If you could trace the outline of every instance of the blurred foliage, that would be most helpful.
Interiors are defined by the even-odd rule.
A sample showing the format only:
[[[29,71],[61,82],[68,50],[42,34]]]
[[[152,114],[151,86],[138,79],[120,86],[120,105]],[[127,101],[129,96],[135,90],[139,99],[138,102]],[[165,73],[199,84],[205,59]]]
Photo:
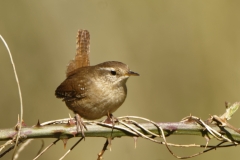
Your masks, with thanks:
[[[189,0],[182,1],[168,0],[151,1],[137,0],[130,1],[124,0],[120,1],[102,0],[74,0],[70,1],[62,0],[50,0],[34,1],[26,0],[16,1],[0,0],[0,34],[5,38],[12,52],[19,77],[23,95],[24,113],[24,120],[27,125],[33,125],[37,120],[44,121],[68,117],[69,111],[61,101],[54,96],[55,89],[65,78],[66,65],[75,53],[75,38],[78,29],[89,29],[91,36],[91,64],[96,64],[104,61],[113,60],[121,61],[128,64],[132,70],[140,73],[141,77],[131,77],[128,82],[128,97],[123,106],[113,115],[117,116],[130,115],[137,115],[157,121],[177,121],[191,113],[204,119],[208,118],[209,114],[219,114],[224,112],[224,101],[234,102],[240,101],[240,61],[240,18],[240,1],[234,0],[193,1]],[[0,43],[0,73],[1,77],[0,84],[1,128],[14,127],[19,111],[19,101],[16,84],[7,52],[2,43]],[[104,159],[176,159],[168,153],[165,147],[154,144],[144,140],[138,140],[137,146],[134,150],[134,141],[127,138],[113,140],[112,151],[105,152]],[[96,159],[98,153],[101,149],[105,140],[92,138],[80,143],[66,159]],[[227,153],[229,159],[234,159],[239,147],[220,149],[193,159],[198,160],[212,158],[222,160]],[[42,159],[58,159],[67,151],[60,142],[42,157]],[[198,143],[205,144],[205,140],[201,138],[176,136],[168,139],[172,142],[181,143]],[[21,159],[31,159],[40,146],[37,140],[21,154]],[[177,153],[183,156],[196,152],[196,149],[175,149]],[[235,126],[239,124],[238,112],[230,122]],[[67,148],[77,140],[71,139]],[[54,140],[46,140],[47,144]],[[9,159],[10,155],[4,158]]]

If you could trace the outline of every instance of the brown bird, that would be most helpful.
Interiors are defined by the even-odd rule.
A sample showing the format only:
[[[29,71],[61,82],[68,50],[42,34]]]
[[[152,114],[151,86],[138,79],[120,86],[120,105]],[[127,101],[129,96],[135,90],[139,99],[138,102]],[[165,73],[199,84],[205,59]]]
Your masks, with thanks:
[[[73,111],[76,115],[78,129],[81,129],[83,137],[84,136],[83,129],[82,125],[86,128],[81,119],[81,117],[89,120],[93,120],[98,119],[104,116],[109,116],[119,108],[123,103],[127,95],[127,90],[126,83],[129,76],[137,76],[140,74],[131,71],[127,65],[123,63],[115,61],[110,61],[99,64],[94,66],[90,66],[89,59],[89,53],[90,39],[89,32],[85,30],[79,30],[77,38],[77,53],[74,60],[71,61],[68,67],[67,72],[67,77],[58,87],[55,92],[56,98],[62,98],[65,103],[69,109]]]

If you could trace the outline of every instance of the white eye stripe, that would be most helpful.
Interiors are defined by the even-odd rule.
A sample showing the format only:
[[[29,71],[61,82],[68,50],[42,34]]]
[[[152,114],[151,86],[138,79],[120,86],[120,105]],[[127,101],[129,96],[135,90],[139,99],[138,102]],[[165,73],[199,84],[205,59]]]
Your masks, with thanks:
[[[115,71],[115,68],[99,68],[99,70],[104,70],[111,71]]]

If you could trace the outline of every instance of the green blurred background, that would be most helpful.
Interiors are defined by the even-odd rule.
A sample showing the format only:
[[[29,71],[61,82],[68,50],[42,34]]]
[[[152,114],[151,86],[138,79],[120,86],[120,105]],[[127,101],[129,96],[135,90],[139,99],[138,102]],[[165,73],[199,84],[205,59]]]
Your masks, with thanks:
[[[0,34],[5,38],[12,52],[20,81],[23,97],[25,123],[30,126],[35,124],[39,118],[41,122],[68,117],[69,110],[61,100],[55,98],[54,93],[55,89],[65,78],[65,71],[68,63],[75,55],[75,38],[78,29],[86,29],[90,31],[91,37],[91,52],[90,57],[92,65],[111,60],[121,61],[129,65],[132,70],[140,73],[141,77],[131,77],[128,82],[128,96],[121,108],[114,113],[115,116],[132,115],[145,117],[158,122],[177,121],[191,113],[204,119],[214,114],[219,115],[225,111],[224,102],[235,102],[240,100],[240,17],[240,0],[217,0],[207,1],[191,0],[177,1],[171,0],[165,1],[123,0],[119,1],[103,0],[74,0],[70,1],[64,0],[44,0],[40,1],[20,0],[16,1],[0,0]],[[0,86],[1,90],[0,95],[0,128],[6,128],[13,127],[16,123],[19,112],[19,101],[17,88],[8,54],[2,42],[0,42]],[[174,159],[163,145],[158,145],[142,139],[138,139],[137,148],[134,150],[134,139],[125,137],[120,139],[116,138],[112,143],[112,151],[107,151],[103,158],[107,160],[138,159],[165,160]],[[81,143],[64,159],[96,159],[98,153],[102,148],[105,139],[97,138],[87,138]],[[192,159],[198,160],[211,158],[221,160],[226,159],[226,154],[229,159],[236,159],[240,147],[231,147],[210,152]],[[77,139],[75,138],[68,141],[67,149],[63,148],[62,142],[60,142],[43,155],[40,159],[59,159]],[[168,138],[169,142],[185,144],[189,143],[206,144],[203,137],[173,136]],[[40,147],[40,141],[36,140],[22,152],[20,159],[32,159]],[[189,149],[173,148],[174,152],[181,156],[186,156],[202,150],[200,149]],[[234,115],[230,123],[238,127],[240,111]],[[54,139],[46,139],[46,145]],[[10,159],[10,154],[2,159]]]

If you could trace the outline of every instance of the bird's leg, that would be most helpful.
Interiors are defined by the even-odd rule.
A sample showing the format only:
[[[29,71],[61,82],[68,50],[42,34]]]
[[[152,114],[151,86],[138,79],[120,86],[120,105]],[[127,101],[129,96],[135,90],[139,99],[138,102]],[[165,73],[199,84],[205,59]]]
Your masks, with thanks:
[[[82,136],[83,137],[85,138],[84,129],[84,127],[87,131],[87,127],[86,126],[82,120],[81,116],[77,113],[76,112],[75,116],[77,128],[77,132],[78,134],[81,130]]]
[[[107,119],[103,122],[108,123],[112,123],[113,124],[113,128],[115,124],[115,119],[118,123],[118,119],[112,115],[112,114],[108,112],[107,117]]]
[[[112,130],[111,135],[112,135],[115,124],[115,119],[117,123],[119,120],[110,113],[108,111],[107,118],[104,122],[106,123],[110,123],[108,124],[112,123]]]
[[[103,149],[99,154],[98,157],[101,157],[106,149],[107,149],[107,146],[109,146],[111,152],[111,141],[113,140],[112,135],[115,124],[115,119],[117,123],[118,121],[118,119],[112,115],[112,114],[108,112],[107,117],[107,119],[103,122],[105,123],[112,124],[112,129],[111,136],[108,138],[107,139]]]

